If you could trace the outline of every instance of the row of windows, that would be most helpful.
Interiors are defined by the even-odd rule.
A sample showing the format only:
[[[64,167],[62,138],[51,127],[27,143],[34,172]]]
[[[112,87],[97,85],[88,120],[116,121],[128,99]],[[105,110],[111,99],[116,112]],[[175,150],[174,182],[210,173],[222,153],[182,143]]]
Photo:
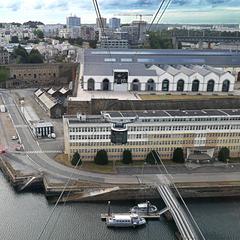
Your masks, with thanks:
[[[44,76],[48,75],[51,76],[56,77],[56,73],[52,73],[54,74],[50,73],[49,74],[43,73],[44,74],[39,73],[39,74],[33,74],[33,77],[36,78],[37,78],[37,75],[40,76]],[[30,73],[28,74],[18,74],[18,77],[20,77],[24,76],[24,77],[28,76],[32,76],[32,74]],[[15,75],[14,73],[13,78],[16,79],[17,77],[16,73]]]
[[[231,143],[240,143],[240,139],[233,139],[229,138],[231,139],[198,139],[184,140],[186,139],[167,141],[149,141],[133,142],[129,141],[127,145],[130,146],[135,146],[133,145],[142,146],[140,145],[145,146],[151,145],[150,146],[156,145],[154,146],[173,145],[185,145],[204,144],[212,144]],[[110,142],[73,142],[68,144],[70,144],[70,147],[81,147],[88,146],[86,147],[95,146],[113,147],[115,145]]]
[[[215,121],[213,122],[224,121],[234,120],[232,121],[240,120],[240,117],[214,117],[210,118],[159,118],[143,119],[139,119],[143,122],[200,122],[198,121],[204,122]]]
[[[204,125],[200,126],[200,125],[195,126],[197,125],[190,126],[192,125],[184,126],[180,125],[178,126],[150,126],[142,127],[138,126],[134,127],[132,126],[128,127],[129,132],[143,131],[147,132],[154,131],[167,131],[194,130],[223,130],[236,129],[240,129],[240,125]],[[97,132],[110,132],[110,127],[90,127],[74,128],[70,127],[69,130],[69,131],[73,133],[80,132],[87,132],[95,134]],[[94,137],[93,137],[90,139],[99,139]]]

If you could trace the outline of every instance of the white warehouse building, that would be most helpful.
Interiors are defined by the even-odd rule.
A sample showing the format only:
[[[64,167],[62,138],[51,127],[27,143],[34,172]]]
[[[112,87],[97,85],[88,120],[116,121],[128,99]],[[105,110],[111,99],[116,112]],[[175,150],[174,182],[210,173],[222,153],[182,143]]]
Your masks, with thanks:
[[[209,66],[193,65],[146,65],[142,63],[134,63],[130,62],[128,63],[126,58],[122,63],[113,63],[110,58],[108,63],[82,64],[81,75],[83,89],[89,91],[99,90],[102,91],[150,91],[169,92],[167,91],[176,92],[230,92],[234,90],[235,77],[231,73],[215,68]]]

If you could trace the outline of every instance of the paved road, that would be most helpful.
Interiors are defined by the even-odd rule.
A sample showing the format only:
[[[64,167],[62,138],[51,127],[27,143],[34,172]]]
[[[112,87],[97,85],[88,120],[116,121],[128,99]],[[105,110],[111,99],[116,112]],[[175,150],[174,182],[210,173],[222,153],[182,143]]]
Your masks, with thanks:
[[[28,127],[24,126],[26,124],[23,119],[18,108],[15,104],[13,100],[7,91],[1,91],[9,112],[12,118],[13,122],[15,126],[18,125],[17,130],[23,144],[27,152],[37,152],[35,153],[28,153],[26,156],[31,163],[31,165],[35,164],[40,171],[43,171],[54,176],[69,178],[71,176],[72,179],[80,179],[85,180],[102,182],[109,183],[128,183],[151,182],[161,182],[161,177],[159,177],[161,172],[159,169],[152,171],[155,174],[150,174],[144,175],[146,170],[145,169],[142,173],[142,169],[126,169],[117,175],[105,174],[91,173],[68,167],[60,164],[52,159],[43,152],[39,144],[33,137]],[[181,174],[185,167],[176,166],[168,167],[170,171],[174,173],[174,181],[179,182],[179,181],[190,182],[206,180],[213,181],[218,181],[229,180],[233,181],[240,180],[240,164],[233,170],[229,168],[211,168],[211,172],[208,168],[208,173],[204,172],[199,172],[197,173],[190,170],[185,169],[185,173]],[[148,172],[150,173],[152,169],[148,168]],[[214,169],[216,173],[212,173]],[[238,172],[231,172],[237,170]]]

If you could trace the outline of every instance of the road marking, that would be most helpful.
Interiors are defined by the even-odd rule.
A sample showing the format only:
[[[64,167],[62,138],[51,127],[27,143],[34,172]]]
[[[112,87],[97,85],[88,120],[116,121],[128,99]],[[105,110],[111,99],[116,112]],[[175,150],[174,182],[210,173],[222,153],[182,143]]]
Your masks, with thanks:
[[[47,151],[48,150],[44,151],[25,151],[24,153],[31,154],[38,153],[36,154],[41,153],[63,153],[63,151],[57,150],[51,150]]]
[[[16,128],[22,128],[29,127],[25,124],[21,124],[23,125],[15,125]]]

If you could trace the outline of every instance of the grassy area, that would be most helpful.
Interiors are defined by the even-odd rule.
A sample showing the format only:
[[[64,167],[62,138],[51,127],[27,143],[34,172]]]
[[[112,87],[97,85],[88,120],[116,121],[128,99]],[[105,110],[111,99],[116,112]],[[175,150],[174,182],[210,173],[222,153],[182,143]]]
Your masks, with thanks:
[[[68,166],[72,166],[68,159],[68,155],[66,154],[57,154],[54,159],[58,162],[64,165]]]
[[[221,95],[169,95],[171,94],[161,95],[139,94],[139,97],[143,100],[204,100],[209,99],[226,98],[239,98],[239,96],[235,96]]]
[[[116,173],[113,163],[114,162],[109,162],[109,164],[107,165],[98,165],[93,162],[83,162],[82,166],[82,170],[84,170],[92,172],[103,173],[108,174],[112,174]]]

